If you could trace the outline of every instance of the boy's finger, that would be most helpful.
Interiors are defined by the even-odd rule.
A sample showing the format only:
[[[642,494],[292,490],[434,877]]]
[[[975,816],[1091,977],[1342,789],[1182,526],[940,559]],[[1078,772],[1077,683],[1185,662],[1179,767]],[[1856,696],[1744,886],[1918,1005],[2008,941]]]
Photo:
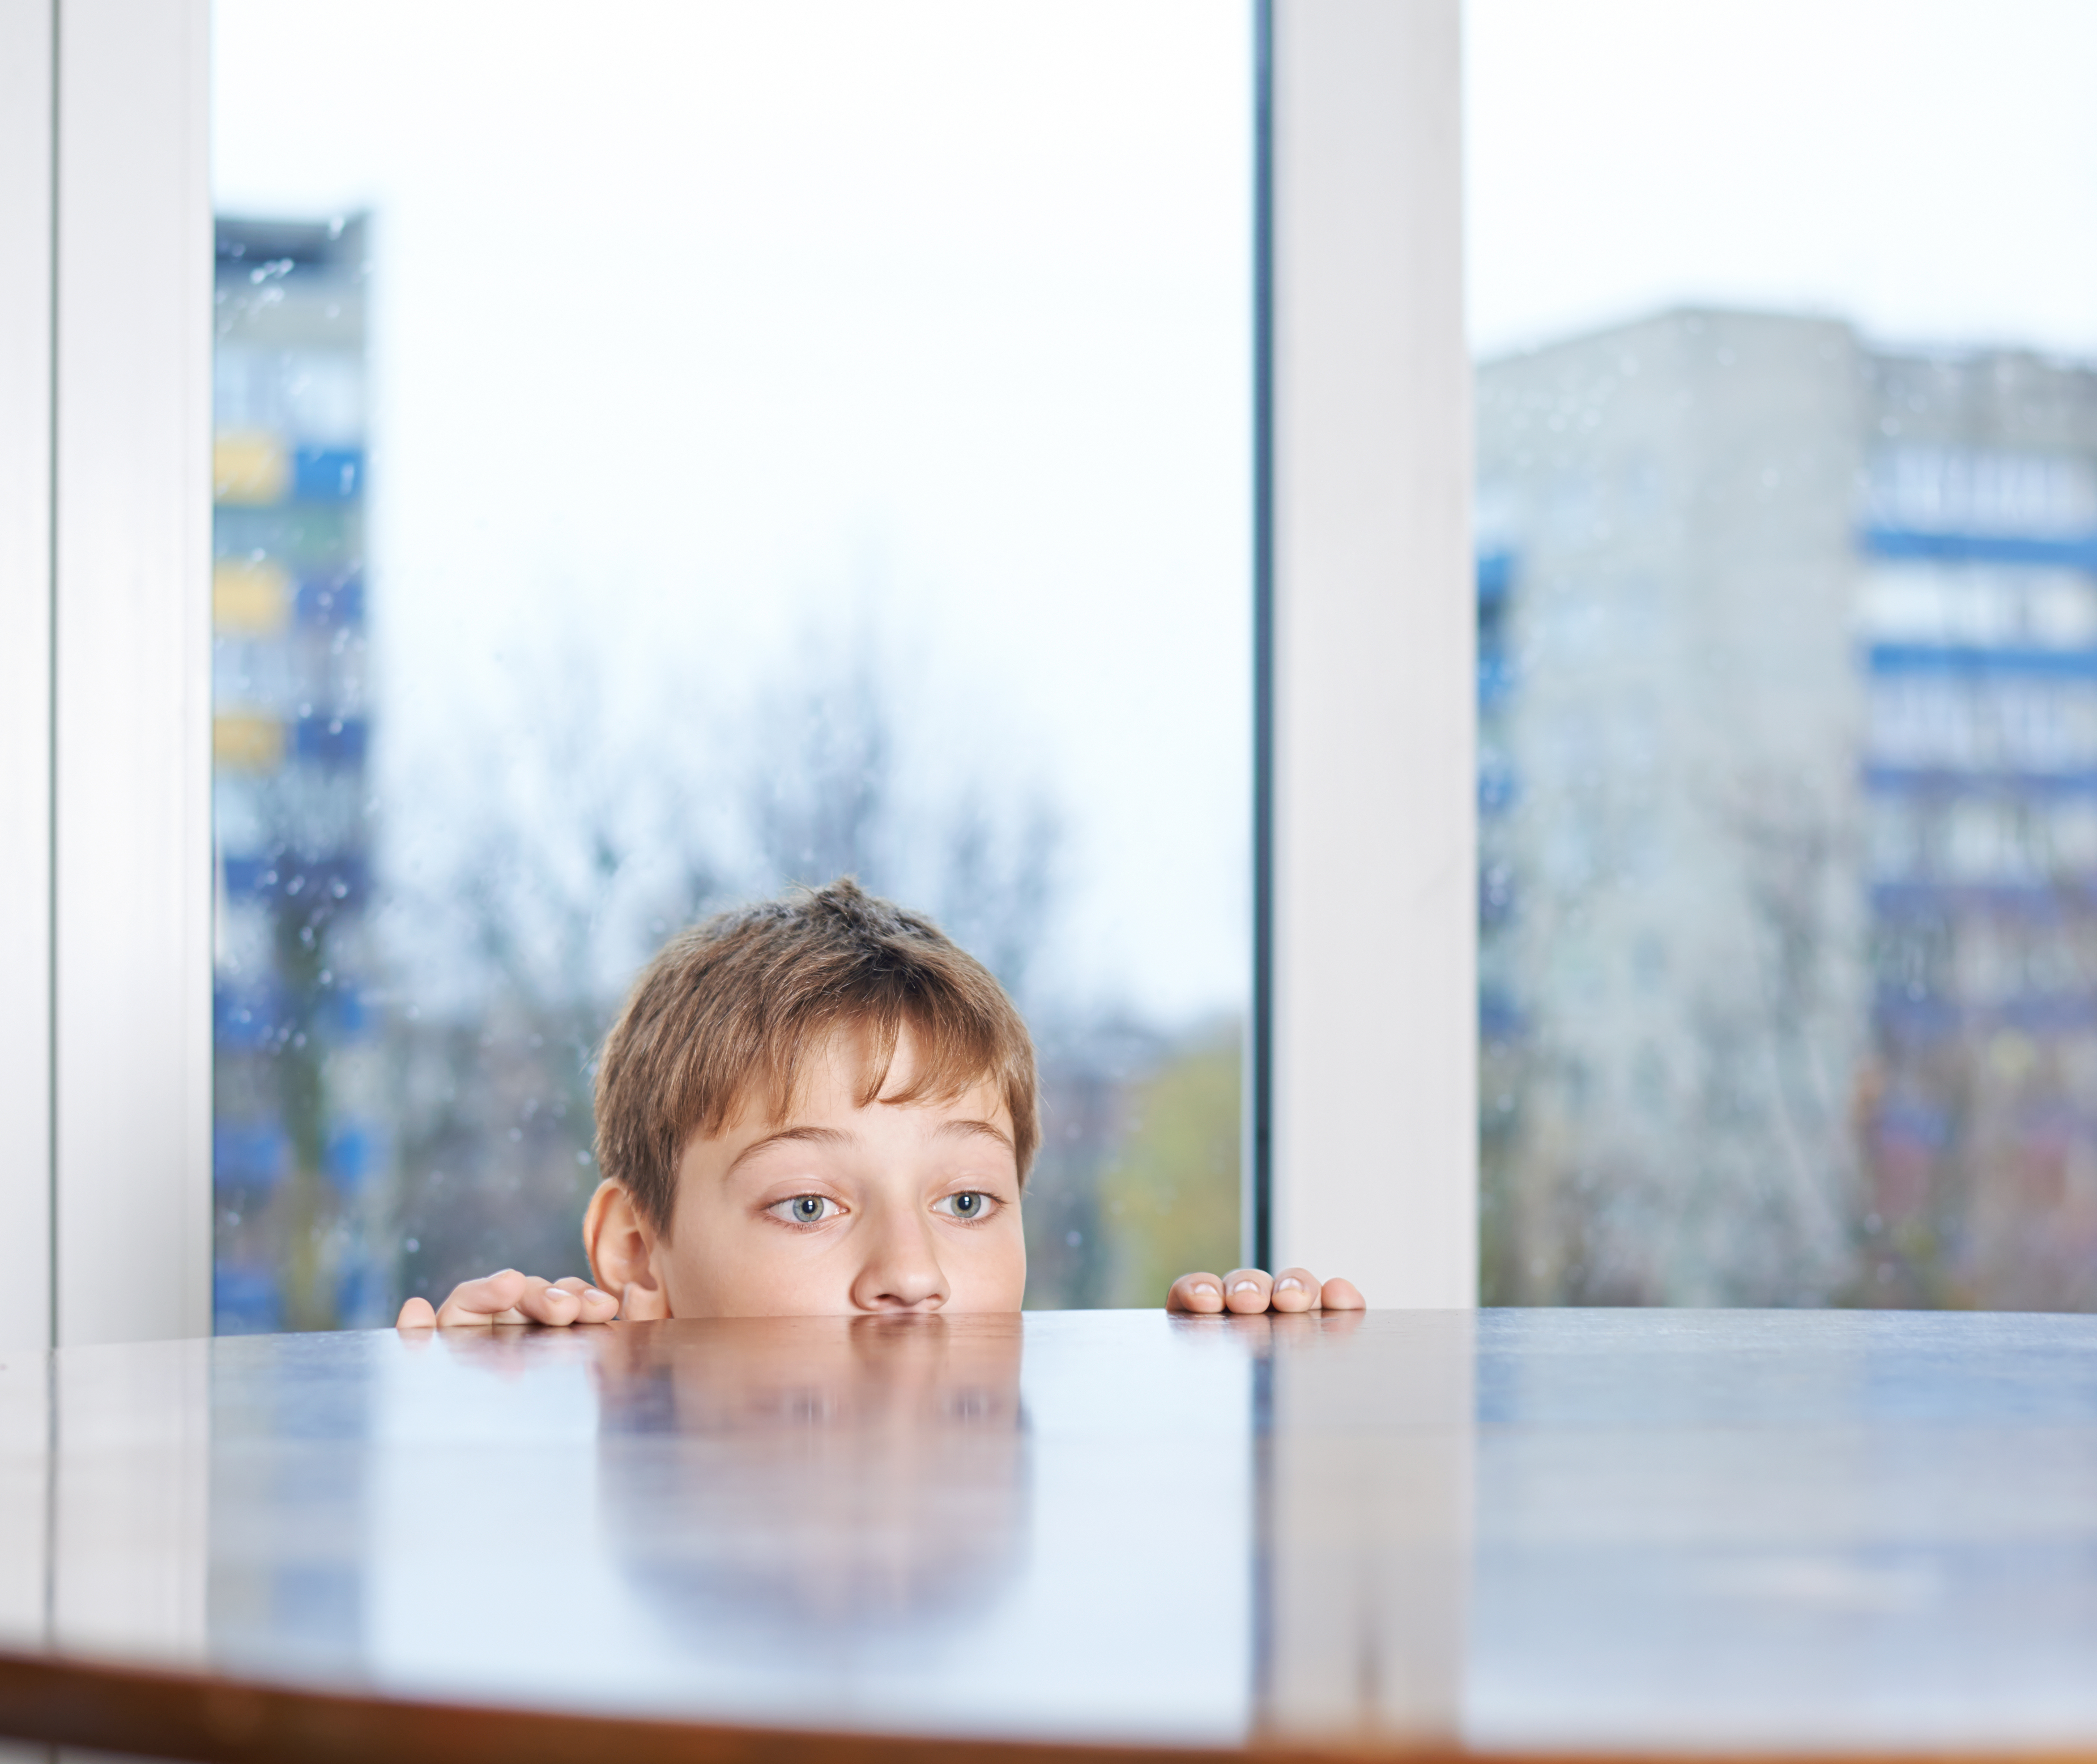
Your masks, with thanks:
[[[437,1326],[484,1325],[499,1322],[521,1322],[527,1320],[514,1307],[529,1290],[531,1281],[515,1270],[506,1269],[482,1279],[464,1282],[455,1287],[436,1312]]]
[[[618,1300],[579,1277],[569,1276],[552,1283],[554,1287],[578,1300],[578,1308],[570,1322],[597,1324],[611,1321],[618,1315]]]
[[[1280,1270],[1274,1277],[1270,1299],[1272,1308],[1279,1312],[1296,1312],[1312,1308],[1320,1303],[1320,1284],[1309,1271],[1298,1266]]]
[[[563,1288],[573,1293],[580,1302],[580,1309],[576,1321],[586,1323],[602,1323],[611,1321],[618,1315],[619,1303],[615,1297],[575,1277],[569,1277],[557,1283]]]
[[[1262,1270],[1253,1268],[1240,1268],[1224,1277],[1224,1303],[1232,1313],[1248,1314],[1265,1312],[1268,1308],[1272,1282],[1270,1276]]]
[[[1364,1297],[1351,1282],[1342,1278],[1333,1278],[1324,1282],[1320,1292],[1320,1302],[1324,1308],[1329,1310],[1361,1310],[1366,1308]]]
[[[518,1308],[531,1321],[553,1326],[567,1326],[577,1320],[582,1305],[579,1295],[555,1284],[535,1280],[530,1290],[519,1299]]]
[[[1214,1314],[1223,1310],[1223,1282],[1219,1277],[1203,1271],[1185,1274],[1175,1282],[1167,1295],[1167,1309],[1193,1314]]]
[[[419,1296],[414,1296],[405,1301],[396,1321],[396,1330],[434,1328],[436,1324],[436,1312],[427,1299]]]

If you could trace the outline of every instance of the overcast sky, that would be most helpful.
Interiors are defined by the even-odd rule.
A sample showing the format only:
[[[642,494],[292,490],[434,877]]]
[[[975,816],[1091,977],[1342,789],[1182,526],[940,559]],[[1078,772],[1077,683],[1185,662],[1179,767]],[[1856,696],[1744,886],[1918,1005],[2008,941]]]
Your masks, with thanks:
[[[791,3],[528,5],[515,0],[218,0],[215,166],[219,206],[232,212],[374,211],[374,606],[381,821],[392,862],[409,862],[458,819],[441,783],[447,759],[499,723],[506,702],[592,669],[611,679],[605,715],[659,721],[664,741],[730,753],[750,695],[792,680],[810,631],[880,632],[918,792],[1051,793],[1066,825],[1061,935],[1041,976],[1053,989],[1169,1019],[1243,1006],[1248,958],[1250,49],[1243,7],[1206,0],[1084,0],[994,7],[971,0],[791,0]]]
[[[1893,340],[2006,341],[2097,356],[2097,3],[2069,0],[1470,0],[1467,11],[1469,287],[1474,346],[1486,355],[1688,299],[1805,308],[1847,317]]]
[[[751,691],[792,675],[807,632],[878,627],[893,648],[912,769],[933,794],[974,783],[1054,793],[1066,816],[1066,910],[1052,967],[1068,992],[1171,1017],[1242,1002],[1246,953],[1249,10],[1241,0],[821,0],[580,7],[509,0],[217,0],[215,166],[220,206],[237,212],[374,211],[374,607],[382,820],[396,859],[453,819],[438,777],[541,679],[591,670],[612,685],[607,715],[649,727],[672,698],[711,707],[663,739],[727,747]],[[2097,3],[2064,0],[1471,0],[1467,33],[1469,295],[1475,345],[1489,353],[1690,299],[1835,312],[1895,338],[2013,341],[2097,355]]]

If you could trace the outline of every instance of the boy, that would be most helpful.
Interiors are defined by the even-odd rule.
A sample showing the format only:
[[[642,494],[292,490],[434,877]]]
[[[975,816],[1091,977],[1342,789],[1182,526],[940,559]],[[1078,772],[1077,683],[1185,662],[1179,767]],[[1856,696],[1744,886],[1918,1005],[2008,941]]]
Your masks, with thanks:
[[[602,1181],[584,1215],[583,1242],[598,1285],[504,1273],[460,1285],[436,1311],[419,1297],[406,1301],[397,1326],[643,1321],[671,1316],[1018,1312],[1027,1273],[1019,1198],[1040,1140],[1034,1053],[1024,1024],[995,979],[926,919],[868,895],[847,880],[710,919],[674,937],[642,973],[606,1041],[596,1082],[596,1122]],[[1352,1285],[1294,1269],[1185,1274],[1171,1288],[1167,1308],[1193,1313],[1360,1308]]]

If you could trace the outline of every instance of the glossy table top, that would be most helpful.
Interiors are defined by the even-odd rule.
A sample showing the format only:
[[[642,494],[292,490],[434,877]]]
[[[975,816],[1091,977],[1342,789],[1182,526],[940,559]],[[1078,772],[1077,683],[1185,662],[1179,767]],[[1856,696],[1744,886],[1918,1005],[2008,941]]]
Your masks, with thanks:
[[[1329,1318],[1169,1319],[1156,1312],[1037,1313],[1018,1318],[670,1323],[586,1330],[288,1336],[86,1349],[0,1359],[0,1732],[199,1756],[579,1756],[618,1728],[627,1756],[847,1756],[830,1735],[900,1736],[897,1758],[1077,1747],[1281,1751],[2097,1751],[2097,1318],[1851,1313],[1372,1312]],[[458,1706],[507,1711],[508,1727],[443,1715]]]

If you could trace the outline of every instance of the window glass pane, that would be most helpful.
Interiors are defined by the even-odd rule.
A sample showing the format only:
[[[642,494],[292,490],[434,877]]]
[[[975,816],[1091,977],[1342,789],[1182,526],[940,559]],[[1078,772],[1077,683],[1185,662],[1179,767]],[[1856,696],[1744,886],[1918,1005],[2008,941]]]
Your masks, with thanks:
[[[221,1330],[364,1324],[495,1266],[573,1272],[591,1164],[590,1056],[635,967],[670,930],[715,907],[844,872],[935,914],[1013,989],[1043,1050],[1048,1139],[1027,1201],[1031,1303],[1158,1303],[1174,1262],[1237,1260],[1241,1032],[1248,986],[1250,32],[1242,11],[1187,0],[572,7],[222,0],[216,10],[217,394],[217,1301]]]
[[[2086,1308],[2097,1303],[2097,117],[2078,83],[2097,48],[2097,13],[2066,0],[1968,4],[1470,0],[1467,10],[1472,325],[1477,354],[1484,1293],[1496,1300]]]

